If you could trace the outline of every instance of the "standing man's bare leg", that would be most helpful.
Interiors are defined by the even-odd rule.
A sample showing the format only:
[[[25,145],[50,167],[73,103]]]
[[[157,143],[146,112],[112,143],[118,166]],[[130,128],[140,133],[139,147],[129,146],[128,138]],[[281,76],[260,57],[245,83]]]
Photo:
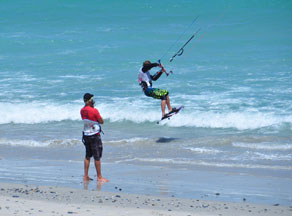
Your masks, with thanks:
[[[101,164],[100,160],[95,160],[95,166],[97,174],[97,180],[100,182],[109,182],[109,180],[105,178],[102,177],[101,170]]]
[[[90,164],[90,157],[89,159],[85,158],[84,161],[84,181],[88,181],[93,180],[89,177],[88,173]]]

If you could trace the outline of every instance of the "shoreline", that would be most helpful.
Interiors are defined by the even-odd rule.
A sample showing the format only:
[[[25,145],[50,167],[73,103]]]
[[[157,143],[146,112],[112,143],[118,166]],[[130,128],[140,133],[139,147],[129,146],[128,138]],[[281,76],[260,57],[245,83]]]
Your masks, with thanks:
[[[195,199],[187,199],[171,197],[165,197],[131,194],[120,192],[105,192],[93,190],[83,190],[71,188],[51,186],[45,186],[5,183],[0,183],[0,215],[46,215],[92,215],[93,212],[97,212],[101,215],[143,215],[157,215],[162,216],[183,215],[187,216],[200,215],[266,215],[264,216],[279,215],[287,216],[292,214],[292,206],[269,205],[265,205],[246,203],[237,203],[214,201],[210,201]]]
[[[292,204],[291,200],[291,178],[270,177],[260,173],[257,176],[252,173],[244,173],[240,171],[233,172],[232,170],[215,170],[198,167],[195,169],[185,169],[169,167],[164,165],[153,166],[136,164],[112,163],[103,162],[103,175],[111,181],[98,187],[96,180],[87,185],[87,189],[92,190],[100,190],[106,192],[119,192],[116,187],[121,188],[123,193],[148,195],[153,196],[174,197],[190,199],[210,200],[222,202],[227,202],[238,203],[247,202],[256,204],[289,206]],[[59,160],[52,160],[32,158],[28,156],[25,160],[16,158],[2,159],[0,167],[3,172],[0,182],[7,183],[34,185],[65,187],[79,189],[84,189],[83,178],[83,161]],[[95,178],[96,174],[92,163],[92,166],[89,171],[90,176]],[[36,155],[45,155],[48,151],[40,152],[35,150]]]

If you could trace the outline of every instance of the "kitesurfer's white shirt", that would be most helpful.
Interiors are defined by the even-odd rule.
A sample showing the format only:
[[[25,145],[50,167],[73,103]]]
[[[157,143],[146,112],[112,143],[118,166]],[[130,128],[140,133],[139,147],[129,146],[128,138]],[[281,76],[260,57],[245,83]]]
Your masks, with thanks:
[[[152,80],[149,72],[150,71],[144,72],[142,70],[143,67],[141,67],[139,71],[138,77],[138,81],[140,85],[143,81],[146,82],[147,86],[150,87],[151,85]]]

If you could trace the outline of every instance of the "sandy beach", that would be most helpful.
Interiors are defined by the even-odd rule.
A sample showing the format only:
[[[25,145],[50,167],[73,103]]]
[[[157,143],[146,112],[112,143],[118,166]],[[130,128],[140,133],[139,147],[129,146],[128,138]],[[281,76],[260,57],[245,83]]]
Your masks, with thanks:
[[[90,215],[98,213],[99,216],[132,215],[146,215],[169,216],[176,215],[181,216],[210,215],[263,215],[267,216],[274,215],[280,215],[287,216],[292,214],[292,206],[268,205],[261,205],[246,203],[235,203],[208,201],[193,199],[183,199],[130,194],[119,192],[115,193],[109,192],[103,192],[95,190],[82,190],[67,188],[18,184],[0,183],[0,215],[6,216],[13,215],[80,215]]]

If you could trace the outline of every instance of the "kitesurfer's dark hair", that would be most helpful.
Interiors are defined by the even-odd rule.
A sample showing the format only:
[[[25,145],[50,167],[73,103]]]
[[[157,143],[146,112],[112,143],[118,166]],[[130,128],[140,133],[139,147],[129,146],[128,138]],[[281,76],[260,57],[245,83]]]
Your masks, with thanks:
[[[151,64],[152,63],[148,60],[147,60],[143,62],[143,67],[144,67]]]

